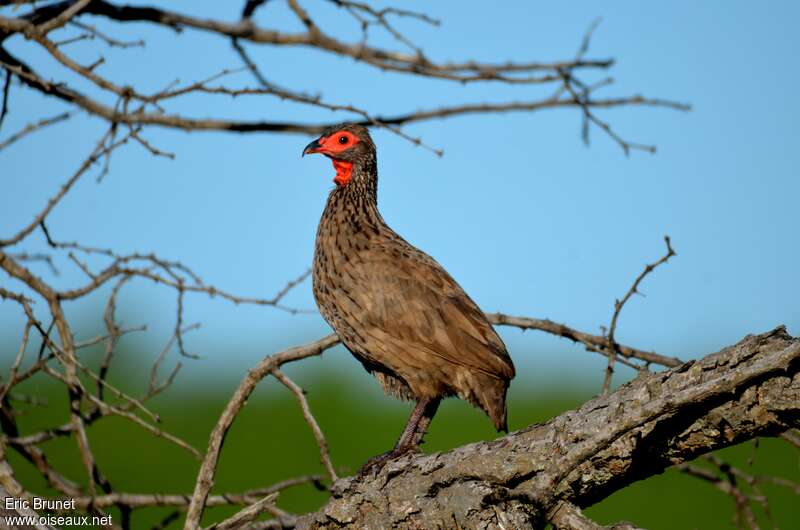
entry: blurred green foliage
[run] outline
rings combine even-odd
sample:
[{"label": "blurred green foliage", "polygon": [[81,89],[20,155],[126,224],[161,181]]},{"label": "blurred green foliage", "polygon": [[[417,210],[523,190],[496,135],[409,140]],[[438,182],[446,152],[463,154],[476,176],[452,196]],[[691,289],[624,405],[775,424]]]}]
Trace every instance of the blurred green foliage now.
[{"label": "blurred green foliage", "polygon": [[[309,402],[327,438],[334,464],[343,476],[355,471],[367,458],[391,448],[403,426],[411,406],[386,397],[366,373],[352,370],[355,361],[332,363],[328,354],[287,367],[287,373],[307,390]],[[305,474],[324,474],[317,446],[293,396],[273,379],[262,382],[226,437],[213,493],[235,493]],[[732,528],[733,501],[708,483],[671,470],[637,483],[586,510],[589,516],[605,524],[625,519],[650,529]],[[106,417],[89,428],[90,441],[99,465],[116,491],[139,493],[191,493],[199,463],[186,451],[150,434],[123,418]],[[228,377],[213,380],[185,381],[149,402],[147,406],[161,416],[162,428],[181,437],[203,452],[206,446],[208,434],[239,381]],[[589,399],[597,389],[567,387],[558,392],[517,380],[509,396],[511,430],[548,419]],[[446,400],[436,417],[425,442],[425,451],[438,451],[497,436],[485,416],[460,400]],[[800,454],[781,440],[766,439],[721,451],[720,456],[754,474],[768,474],[795,480],[800,479]],[[68,422],[65,389],[41,375],[16,388],[16,393],[48,399],[45,407],[15,402],[23,435]],[[800,514],[797,496],[786,488],[764,484],[761,489],[769,498],[770,514],[755,508],[762,527],[799,528]],[[84,475],[73,438],[60,438],[42,445],[54,467],[78,483]],[[149,366],[124,365],[129,356],[121,354],[111,369],[110,382],[135,396],[146,386]],[[287,511],[300,513],[316,509],[326,500],[326,494],[307,484],[284,491],[279,498],[279,506]],[[55,495],[35,469],[12,451],[8,451],[18,479],[31,491],[45,495]],[[150,528],[174,511],[171,507],[136,510],[132,518],[134,528]],[[209,508],[203,523],[224,519],[239,508]],[[99,351],[81,354],[86,364],[96,366]],[[84,378],[86,386],[94,389],[94,383]],[[120,514],[111,509],[116,522]]]}]

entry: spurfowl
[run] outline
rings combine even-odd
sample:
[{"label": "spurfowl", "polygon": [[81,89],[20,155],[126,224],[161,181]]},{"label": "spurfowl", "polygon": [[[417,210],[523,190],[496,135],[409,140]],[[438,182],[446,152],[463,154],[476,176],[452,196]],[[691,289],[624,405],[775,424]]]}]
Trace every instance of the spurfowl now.
[{"label": "spurfowl", "polygon": [[410,244],[387,226],[377,208],[377,167],[376,148],[366,128],[353,124],[343,124],[329,129],[305,148],[302,154],[321,153],[333,160],[336,188],[331,191],[317,231],[313,271],[313,293],[321,313],[355,357],[376,377],[388,394],[417,402],[406,426],[394,449],[369,461],[362,471],[417,448],[442,398],[457,395],[483,410],[490,417],[498,431],[507,430],[506,393],[515,369],[503,343],[476,304],[435,260]]}]

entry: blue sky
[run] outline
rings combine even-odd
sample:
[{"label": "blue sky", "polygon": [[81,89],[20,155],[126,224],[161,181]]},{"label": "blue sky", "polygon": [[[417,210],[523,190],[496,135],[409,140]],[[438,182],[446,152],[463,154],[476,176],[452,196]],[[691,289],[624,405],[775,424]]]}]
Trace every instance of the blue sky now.
[{"label": "blue sky", "polygon": [[[599,93],[611,96],[641,94],[691,103],[692,113],[650,108],[627,108],[598,113],[628,140],[658,145],[657,155],[634,152],[627,159],[617,145],[595,128],[589,148],[580,143],[580,115],[574,110],[462,117],[408,126],[406,130],[446,153],[441,159],[382,130],[374,134],[379,150],[381,210],[392,228],[439,260],[485,310],[557,320],[591,333],[610,322],[614,299],[622,296],[645,264],[664,254],[663,235],[670,234],[678,256],[643,282],[642,292],[625,307],[616,333],[619,342],[685,358],[704,354],[785,322],[793,334],[800,332],[798,218],[800,143],[797,63],[799,4],[792,2],[675,2],[644,6],[640,2],[512,2],[487,10],[465,9],[463,2],[407,3],[443,20],[440,28],[403,20],[399,25],[435,59],[552,60],[572,58],[589,23],[600,15],[589,57],[616,57],[615,84]],[[297,135],[192,133],[152,128],[144,135],[158,147],[176,153],[175,161],[154,158],[136,144],[115,153],[110,173],[100,185],[88,174],[49,217],[55,238],[130,252],[151,252],[189,264],[208,282],[236,294],[268,297],[310,265],[315,228],[334,174],[327,159],[298,156],[310,138]],[[544,95],[536,88],[478,84],[467,87],[385,73],[316,51],[247,46],[267,76],[287,87],[321,92],[328,100],[389,113],[459,102],[529,99]],[[203,321],[203,328],[189,337],[189,348],[205,357],[191,369],[208,374],[224,370],[239,373],[269,351],[319,337],[329,329],[317,313],[291,316],[269,308],[237,306],[199,295],[187,298],[187,322]],[[82,115],[0,152],[0,234],[6,237],[27,223],[87,154],[104,129],[100,121]],[[228,41],[192,31],[179,35],[144,25],[102,26],[119,37],[145,38],[145,49],[111,50],[99,72],[121,84],[135,82],[145,91],[161,88],[175,79],[194,82],[238,63]],[[501,330],[520,369],[520,380],[601,381],[600,360],[555,338],[509,329]],[[312,122],[346,119],[345,115],[283,103],[263,96],[231,99],[196,96],[174,104],[169,109],[200,117],[212,114],[241,119],[287,119]],[[175,296],[139,280],[121,296],[121,315],[128,324],[148,323],[150,330],[139,342],[151,358],[174,326]],[[64,110],[62,104],[15,86],[1,139],[33,120]],[[355,41],[359,30],[331,7],[307,1],[320,26]],[[98,330],[103,320],[100,297],[68,306],[70,315],[87,324],[76,331],[83,336]],[[7,47],[51,74],[74,80],[18,36]],[[256,21],[263,26],[301,30],[278,1],[259,11]],[[192,14],[235,20],[241,3],[191,2]],[[16,304],[0,302],[0,330],[16,342],[21,319]],[[288,296],[289,305],[315,309],[308,282]],[[76,43],[67,50],[87,65],[97,58],[97,44]],[[84,281],[65,259],[55,283],[64,287]],[[42,238],[36,234],[14,251],[45,251]],[[340,366],[360,370],[355,362],[338,354]],[[245,72],[230,81],[252,85]],[[392,44],[376,30],[376,44]],[[188,10],[190,4],[174,3],[171,9]],[[6,276],[0,285],[18,289]]]}]

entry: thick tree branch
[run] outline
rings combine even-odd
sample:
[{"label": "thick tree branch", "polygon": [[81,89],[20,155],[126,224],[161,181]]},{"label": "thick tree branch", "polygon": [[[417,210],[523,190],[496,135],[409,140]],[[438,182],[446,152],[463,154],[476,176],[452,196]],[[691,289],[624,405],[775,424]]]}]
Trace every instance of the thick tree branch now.
[{"label": "thick tree branch", "polygon": [[631,483],[662,472],[665,468],[758,436],[775,436],[800,424],[800,340],[790,337],[782,327],[764,334],[746,337],[734,346],[664,372],[643,375],[608,396],[597,397],[575,411],[567,412],[542,425],[534,425],[494,441],[468,445],[446,453],[407,456],[389,464],[378,474],[361,479],[343,479],[336,484],[333,497],[322,510],[298,520],[298,528],[379,527],[412,528],[436,525],[440,527],[535,528],[554,518],[559,521],[559,509],[565,501],[577,507],[589,506]]}]

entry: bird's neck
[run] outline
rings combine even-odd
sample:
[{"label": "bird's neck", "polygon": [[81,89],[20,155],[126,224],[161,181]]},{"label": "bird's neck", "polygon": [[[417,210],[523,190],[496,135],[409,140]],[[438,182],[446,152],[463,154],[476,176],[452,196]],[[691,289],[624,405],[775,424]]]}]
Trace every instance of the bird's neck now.
[{"label": "bird's neck", "polygon": [[377,169],[375,163],[369,161],[354,164],[351,170],[350,179],[345,183],[336,183],[336,187],[330,192],[321,224],[334,223],[343,227],[350,224],[358,225],[365,222],[371,225],[379,226],[384,224],[377,205]]},{"label": "bird's neck", "polygon": [[330,194],[331,199],[336,198],[336,202],[349,204],[350,208],[365,209],[377,209],[377,165],[374,157],[352,164],[337,161],[333,163],[338,175],[334,179],[336,187]]}]

